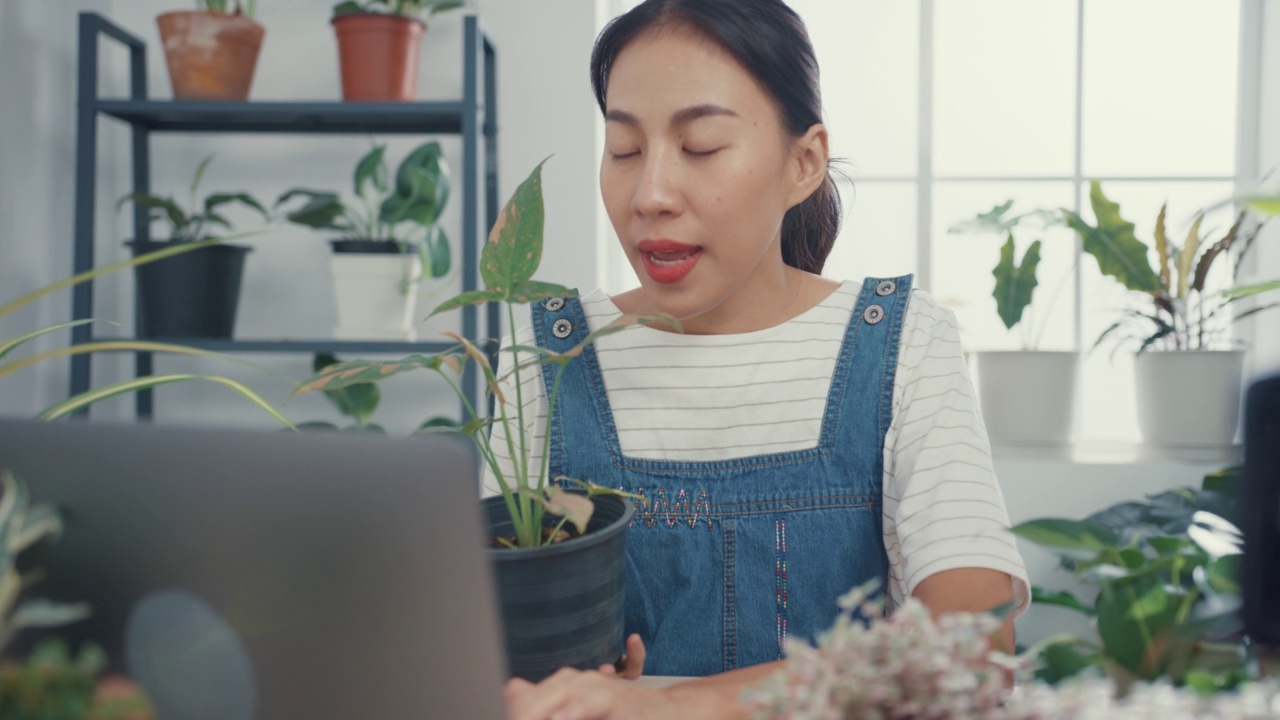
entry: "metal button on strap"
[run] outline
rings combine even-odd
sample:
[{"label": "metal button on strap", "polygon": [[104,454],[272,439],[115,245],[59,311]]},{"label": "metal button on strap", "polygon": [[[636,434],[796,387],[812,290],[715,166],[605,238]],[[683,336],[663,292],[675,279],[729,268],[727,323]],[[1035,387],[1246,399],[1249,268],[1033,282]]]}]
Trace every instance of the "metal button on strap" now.
[{"label": "metal button on strap", "polygon": [[547,311],[554,312],[558,311],[563,308],[565,303],[563,298],[557,297],[548,298],[544,303],[544,307]]},{"label": "metal button on strap", "polygon": [[880,305],[872,304],[865,309],[862,315],[864,321],[870,324],[876,324],[883,320],[885,316],[885,311]]},{"label": "metal button on strap", "polygon": [[552,334],[559,339],[565,339],[573,332],[573,324],[568,319],[559,319],[552,325]]},{"label": "metal button on strap", "polygon": [[885,280],[877,285],[875,291],[878,296],[888,296],[893,294],[896,290],[896,284],[890,280]]}]

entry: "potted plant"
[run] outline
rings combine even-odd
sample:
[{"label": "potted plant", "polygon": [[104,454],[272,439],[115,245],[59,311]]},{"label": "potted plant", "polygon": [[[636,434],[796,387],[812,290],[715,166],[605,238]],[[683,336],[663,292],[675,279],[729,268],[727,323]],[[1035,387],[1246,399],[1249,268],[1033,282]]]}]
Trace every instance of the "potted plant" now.
[{"label": "potted plant", "polygon": [[411,102],[416,98],[420,47],[426,24],[425,20],[441,12],[463,6],[463,2],[448,0],[347,0],[334,5],[332,23],[337,36],[343,101],[390,101]]},{"label": "potted plant", "polygon": [[[305,431],[360,432],[386,434],[386,429],[374,421],[373,417],[381,401],[381,393],[376,383],[357,383],[335,390],[326,390],[323,394],[333,407],[345,418],[350,420],[351,424],[344,427],[326,421],[311,421],[297,424],[297,429]],[[420,434],[439,427],[457,428],[456,420],[440,416],[426,420],[416,429]],[[341,362],[333,353],[316,353],[313,357],[312,370],[317,373]]]},{"label": "potted plant", "polygon": [[389,174],[384,145],[378,145],[358,161],[354,174],[354,200],[346,201],[336,193],[295,188],[283,193],[276,203],[277,209],[301,197],[305,203],[285,215],[289,222],[342,234],[332,241],[331,263],[337,314],[335,337],[361,339],[395,337],[412,339],[416,336],[412,325],[417,299],[419,277],[440,278],[447,274],[452,263],[448,238],[439,222],[450,193],[449,169],[437,141],[418,146],[403,159],[394,177]]},{"label": "potted plant", "polygon": [[1080,520],[1041,518],[1014,526],[1013,533],[1056,554],[1079,581],[1097,587],[1097,596],[1081,598],[1070,592],[1033,588],[1033,602],[1066,608],[1091,618],[1097,638],[1055,637],[1045,640],[1038,650],[1045,659],[1037,677],[1056,684],[1089,668],[1102,669],[1123,688],[1136,680],[1162,680],[1208,692],[1232,688],[1252,678],[1256,664],[1241,633],[1240,599],[1241,536],[1234,523],[1240,470],[1234,468],[1207,476],[1201,489],[1181,488],[1150,496],[1144,501],[1118,503]]},{"label": "potted plant", "polygon": [[[435,355],[413,355],[395,362],[353,361],[329,366],[298,388],[298,393],[339,389],[419,369],[435,371],[466,402],[457,380],[467,362],[475,362],[487,386],[494,414],[486,417],[480,408],[467,406],[471,417],[458,431],[470,436],[501,489],[499,495],[481,500],[492,541],[490,556],[494,566],[511,674],[531,680],[542,679],[563,665],[590,669],[619,659],[623,646],[623,581],[625,533],[635,508],[623,495],[594,482],[548,477],[548,453],[537,467],[516,461],[512,475],[505,474],[490,445],[488,427],[499,422],[508,429],[510,457],[530,457],[531,438],[515,429],[525,427],[523,404],[516,398],[502,396],[496,371],[482,348],[457,334],[446,333],[458,343],[457,349]],[[568,288],[532,279],[541,260],[544,215],[540,164],[505,206],[481,254],[480,268],[486,289],[464,293],[439,304],[436,314],[473,304],[504,303],[511,332],[507,372],[520,387],[520,375],[550,364],[557,379],[569,362],[598,337],[641,323],[678,324],[664,316],[627,315],[591,333],[582,344],[561,355],[541,348],[517,346],[514,305],[572,295]],[[548,389],[549,407],[555,409],[560,384],[554,381]]]},{"label": "potted plant", "polygon": [[23,589],[37,581],[37,570],[19,571],[18,556],[41,541],[57,537],[63,525],[54,507],[29,505],[26,484],[14,474],[0,467],[0,576],[0,657],[0,716],[8,720],[155,720],[155,710],[138,684],[120,675],[103,676],[107,660],[99,646],[85,645],[74,655],[58,637],[45,637],[21,658],[12,641],[17,634],[29,630],[47,630],[76,622],[90,615],[90,608],[82,603],[64,603],[29,597],[20,600]]},{"label": "potted plant", "polygon": [[[1145,442],[1157,446],[1223,447],[1232,445],[1237,432],[1244,353],[1230,337],[1230,323],[1280,304],[1272,303],[1234,314],[1238,302],[1280,289],[1280,282],[1238,284],[1241,259],[1249,252],[1263,224],[1241,209],[1231,226],[1216,239],[1202,231],[1204,212],[1197,215],[1180,247],[1169,237],[1166,225],[1167,205],[1158,212],[1153,232],[1155,264],[1147,245],[1136,237],[1134,224],[1122,218],[1119,205],[1106,197],[1098,181],[1091,182],[1090,199],[1097,225],[1091,225],[1071,210],[1062,211],[1068,225],[1080,236],[1085,252],[1096,258],[1100,271],[1136,294],[1138,301],[1100,335],[1094,347],[1108,339],[1137,343],[1135,374],[1139,423]],[[1211,275],[1219,258],[1231,266],[1222,274],[1223,289],[1215,288]]]},{"label": "potted plant", "polygon": [[257,0],[196,0],[196,10],[170,11],[157,16],[157,20],[175,99],[239,101],[247,100],[265,30],[255,19]]},{"label": "potted plant", "polygon": [[[161,263],[141,265],[135,268],[139,337],[230,338],[233,333],[245,260],[251,247],[219,243],[170,258]],[[190,197],[186,208],[171,196],[137,193],[126,194],[117,204],[117,209],[130,202],[148,209],[150,219],[166,221],[170,227],[169,238],[157,241],[135,239],[127,243],[136,257],[182,243],[195,243],[210,237],[215,227],[231,230],[233,224],[219,211],[222,207],[234,203],[249,207],[269,220],[269,214],[256,199],[244,192],[215,193],[200,199],[199,186],[213,157],[209,155],[198,165],[190,189]]]},{"label": "potted plant", "polygon": [[[1014,200],[1010,200],[949,229],[951,233],[995,234],[1006,238],[992,273],[995,280],[992,295],[998,315],[1008,331],[1019,330],[1020,350],[978,350],[975,354],[977,367],[979,399],[991,443],[1006,446],[1041,446],[1060,449],[1067,445],[1072,431],[1079,361],[1079,352],[1039,350],[1050,309],[1069,275],[1064,277],[1036,323],[1032,317],[1043,236],[1049,229],[1063,225],[1057,213],[1042,210],[1010,215]],[[1029,243],[1024,242],[1027,234],[1038,236]],[[1019,262],[1018,245],[1026,246]]]}]

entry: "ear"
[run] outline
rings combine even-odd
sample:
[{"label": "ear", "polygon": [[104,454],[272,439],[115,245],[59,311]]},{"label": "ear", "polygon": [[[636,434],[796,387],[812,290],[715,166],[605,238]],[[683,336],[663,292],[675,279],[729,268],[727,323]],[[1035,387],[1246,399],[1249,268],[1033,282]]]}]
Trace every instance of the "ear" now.
[{"label": "ear", "polygon": [[822,123],[812,125],[805,134],[794,141],[789,164],[792,186],[788,199],[788,208],[793,207],[807,199],[819,188],[828,176],[829,162],[829,139],[827,131]]}]

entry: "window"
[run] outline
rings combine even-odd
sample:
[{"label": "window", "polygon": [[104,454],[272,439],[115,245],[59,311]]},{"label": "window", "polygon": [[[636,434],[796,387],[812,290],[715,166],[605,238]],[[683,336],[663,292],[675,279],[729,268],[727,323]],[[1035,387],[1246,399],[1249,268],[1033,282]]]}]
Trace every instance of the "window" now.
[{"label": "window", "polygon": [[[968,350],[1017,348],[1021,338],[998,322],[990,292],[1000,239],[947,234],[948,227],[1011,198],[1019,208],[1067,207],[1088,216],[1088,181],[1097,177],[1148,245],[1159,205],[1167,200],[1170,236],[1184,236],[1196,210],[1222,200],[1256,180],[1256,138],[1240,120],[1257,109],[1256,39],[1248,32],[1262,12],[1258,0],[976,0],[788,0],[806,21],[819,56],[833,156],[843,159],[856,187],[844,190],[849,216],[826,273],[836,278],[916,272],[920,284],[957,312]],[[1079,261],[1075,235],[1062,229],[1044,237],[1035,306],[1045,317],[1034,319],[1043,349],[1089,348],[1112,319],[1120,296],[1088,256]],[[1138,440],[1133,403],[1114,399],[1132,397],[1131,354],[1101,348],[1084,360],[1079,426],[1081,439]],[[1223,229],[1230,219],[1222,213],[1205,221]]]}]

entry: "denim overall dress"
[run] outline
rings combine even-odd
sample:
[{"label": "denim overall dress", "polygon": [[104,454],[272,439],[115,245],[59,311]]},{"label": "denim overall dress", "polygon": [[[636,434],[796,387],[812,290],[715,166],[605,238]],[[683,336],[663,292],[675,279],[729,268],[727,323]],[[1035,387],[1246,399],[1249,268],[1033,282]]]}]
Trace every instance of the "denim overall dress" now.
[{"label": "denim overall dress", "polygon": [[[843,339],[831,381],[817,446],[806,450],[712,461],[676,462],[628,457],[622,452],[596,353],[590,347],[568,364],[561,380],[557,408],[551,413],[549,463],[550,477],[563,475],[641,495],[627,538],[625,631],[639,633],[647,648],[646,675],[704,676],[782,658],[785,637],[813,639],[835,622],[838,596],[871,579],[886,580],[888,565],[882,533],[883,441],[892,418],[892,399],[899,341],[912,278],[908,277],[865,280]],[[538,345],[562,352],[583,341],[589,332],[581,304],[572,298],[534,304],[533,323]],[[545,382],[551,388],[552,366],[543,365]]]}]

